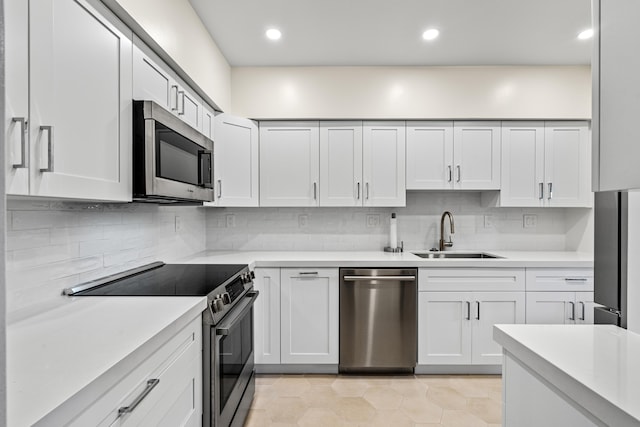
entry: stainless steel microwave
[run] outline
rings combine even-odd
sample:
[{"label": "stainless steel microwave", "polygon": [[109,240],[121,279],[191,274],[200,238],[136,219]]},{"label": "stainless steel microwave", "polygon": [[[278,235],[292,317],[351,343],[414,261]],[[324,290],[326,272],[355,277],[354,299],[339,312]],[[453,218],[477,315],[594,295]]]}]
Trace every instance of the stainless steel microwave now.
[{"label": "stainless steel microwave", "polygon": [[209,139],[154,102],[133,100],[133,200],[158,203],[196,203],[213,200],[214,195],[212,185],[213,141]]}]

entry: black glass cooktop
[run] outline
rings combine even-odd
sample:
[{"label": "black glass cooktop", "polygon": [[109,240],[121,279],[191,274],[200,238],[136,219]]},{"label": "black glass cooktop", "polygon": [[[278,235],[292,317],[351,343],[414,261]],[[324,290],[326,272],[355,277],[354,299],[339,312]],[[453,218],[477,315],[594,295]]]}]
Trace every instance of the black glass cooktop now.
[{"label": "black glass cooktop", "polygon": [[240,264],[164,264],[158,267],[136,274],[117,279],[101,286],[76,293],[77,296],[205,296],[248,266]]}]

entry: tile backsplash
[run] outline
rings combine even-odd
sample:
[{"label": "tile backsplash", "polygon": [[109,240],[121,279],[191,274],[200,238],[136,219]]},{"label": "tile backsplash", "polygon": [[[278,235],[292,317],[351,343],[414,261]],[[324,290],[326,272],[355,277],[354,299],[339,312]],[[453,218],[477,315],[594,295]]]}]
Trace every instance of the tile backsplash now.
[{"label": "tile backsplash", "polygon": [[[64,302],[61,293],[63,288],[159,260],[169,262],[209,249],[214,250],[380,250],[388,244],[389,220],[392,211],[398,214],[398,240],[403,240],[406,249],[428,249],[437,245],[440,217],[444,210],[452,211],[455,220],[454,249],[505,250],[570,250],[593,251],[592,211],[588,209],[502,208],[487,208],[482,206],[480,193],[464,192],[408,192],[406,208],[222,208],[168,207],[140,204],[97,204],[53,201],[9,200],[7,204],[7,247],[6,256],[7,278],[6,304],[9,321]],[[535,216],[535,227],[523,228],[523,214]]]},{"label": "tile backsplash", "polygon": [[7,284],[6,301],[9,319],[29,314],[33,311],[59,304],[63,288],[159,260],[167,262],[202,251],[206,246],[204,231],[206,222],[204,209],[193,207],[163,207],[141,204],[96,204],[64,202],[9,200],[7,204]]},{"label": "tile backsplash", "polygon": [[[399,208],[227,208],[210,209],[207,213],[207,248],[211,250],[379,250],[388,245],[389,221],[392,212],[397,213],[398,241],[402,240],[406,249],[429,249],[436,246],[439,238],[440,217],[445,210],[453,212],[455,224],[454,245],[452,249],[465,250],[569,250],[592,251],[593,239],[588,219],[592,214],[592,209],[544,208],[490,208],[482,206],[480,192],[407,192],[407,207]],[[535,227],[524,228],[524,214],[535,216]],[[444,232],[448,235],[449,228],[447,223]],[[567,237],[570,228],[572,233]]]}]

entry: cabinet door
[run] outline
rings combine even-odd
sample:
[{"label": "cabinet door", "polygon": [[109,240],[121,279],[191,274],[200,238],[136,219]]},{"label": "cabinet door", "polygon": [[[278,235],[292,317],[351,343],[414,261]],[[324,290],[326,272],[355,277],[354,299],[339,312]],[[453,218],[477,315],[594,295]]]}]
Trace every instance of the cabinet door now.
[{"label": "cabinet door", "polygon": [[198,131],[202,131],[202,121],[203,109],[202,104],[196,95],[192,93],[184,86],[180,86],[178,89],[178,101],[177,114],[183,121],[191,126]]},{"label": "cabinet door", "polygon": [[363,161],[362,122],[320,122],[320,206],[362,206],[362,167]]},{"label": "cabinet door", "polygon": [[418,325],[418,364],[471,364],[471,309],[470,294],[462,292],[419,292]]},{"label": "cabinet door", "polygon": [[500,122],[454,122],[454,188],[469,190],[483,190],[500,189],[500,137]]},{"label": "cabinet door", "polygon": [[593,62],[594,82],[594,142],[599,143],[594,152],[600,154],[594,161],[594,168],[597,179],[594,183],[598,191],[640,188],[640,171],[637,160],[640,156],[640,128],[637,123],[640,112],[640,56],[628,53],[640,51],[640,27],[638,21],[640,14],[640,3],[633,0],[602,0],[593,2],[594,8],[593,14],[597,26],[593,43],[598,48]]},{"label": "cabinet door", "polygon": [[544,194],[544,122],[503,122],[502,129],[502,145],[500,206],[527,207],[534,207],[543,206]]},{"label": "cabinet door", "polygon": [[493,340],[493,325],[498,324],[521,324],[525,322],[525,292],[477,292],[473,294],[472,309],[472,364],[502,364],[502,347]]},{"label": "cabinet door", "polygon": [[592,194],[590,190],[590,149],[588,125],[584,122],[546,122],[545,127],[545,199],[548,206],[567,207],[592,207]]},{"label": "cabinet door", "polygon": [[319,122],[260,122],[260,206],[318,206],[319,158]]},{"label": "cabinet door", "polygon": [[576,309],[575,318],[575,323],[580,324],[594,324],[594,308],[598,305],[594,301],[594,292],[575,292],[575,311]]},{"label": "cabinet door", "polygon": [[364,122],[363,129],[363,170],[364,192],[364,206],[406,206],[405,168],[405,122]]},{"label": "cabinet door", "polygon": [[137,100],[150,100],[155,102],[169,111],[175,111],[177,107],[177,99],[178,91],[177,86],[166,70],[166,66],[161,66],[157,58],[152,58],[152,54],[144,52],[148,48],[139,46],[142,42],[136,39],[136,43],[133,48],[133,98]]},{"label": "cabinet door", "polygon": [[575,293],[571,292],[526,292],[526,324],[559,324],[574,323],[575,313]]},{"label": "cabinet door", "polygon": [[215,187],[215,198],[218,206],[259,206],[258,192],[258,127],[256,123],[250,120],[220,113],[215,119],[214,165]]},{"label": "cabinet door", "polygon": [[448,122],[407,122],[406,135],[406,189],[411,190],[436,189],[453,189],[453,122]]},{"label": "cabinet door", "polygon": [[[203,105],[203,110],[202,127],[201,132],[208,138],[214,140],[214,136],[215,132],[214,128],[215,126],[215,114],[213,110]],[[257,139],[257,124],[256,126],[256,141]],[[214,146],[215,149],[215,143]]]},{"label": "cabinet door", "polygon": [[131,170],[132,70],[131,33],[100,3],[81,0],[32,0],[30,4],[30,119],[31,161],[30,191],[32,195],[100,200],[131,201]]},{"label": "cabinet door", "polygon": [[255,347],[254,351],[256,364],[279,364],[280,362],[280,286],[280,268],[255,268],[255,273],[254,288],[260,292],[259,298],[257,298],[254,307],[254,335]]},{"label": "cabinet door", "polygon": [[4,27],[5,37],[5,133],[5,155],[6,189],[7,194],[27,195],[29,191],[29,153],[27,128],[29,116],[28,91],[28,2],[23,0],[8,0],[4,2],[5,11]]},{"label": "cabinet door", "polygon": [[281,362],[293,364],[337,364],[339,360],[338,348],[339,344],[339,302],[338,269],[281,269]]}]

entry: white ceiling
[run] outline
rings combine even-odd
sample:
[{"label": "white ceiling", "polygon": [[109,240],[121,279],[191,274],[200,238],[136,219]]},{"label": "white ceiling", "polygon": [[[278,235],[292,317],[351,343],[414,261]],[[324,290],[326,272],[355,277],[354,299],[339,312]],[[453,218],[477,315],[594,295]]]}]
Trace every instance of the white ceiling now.
[{"label": "white ceiling", "polygon": [[[265,66],[456,65],[519,65],[590,64],[591,41],[579,41],[576,37],[579,32],[591,26],[590,0],[282,0],[189,0],[202,19],[218,46],[232,66]],[[282,39],[276,42],[267,40],[264,34],[268,27],[278,27],[283,33]],[[441,31],[439,39],[429,42],[422,40],[422,32],[433,26]]]}]

